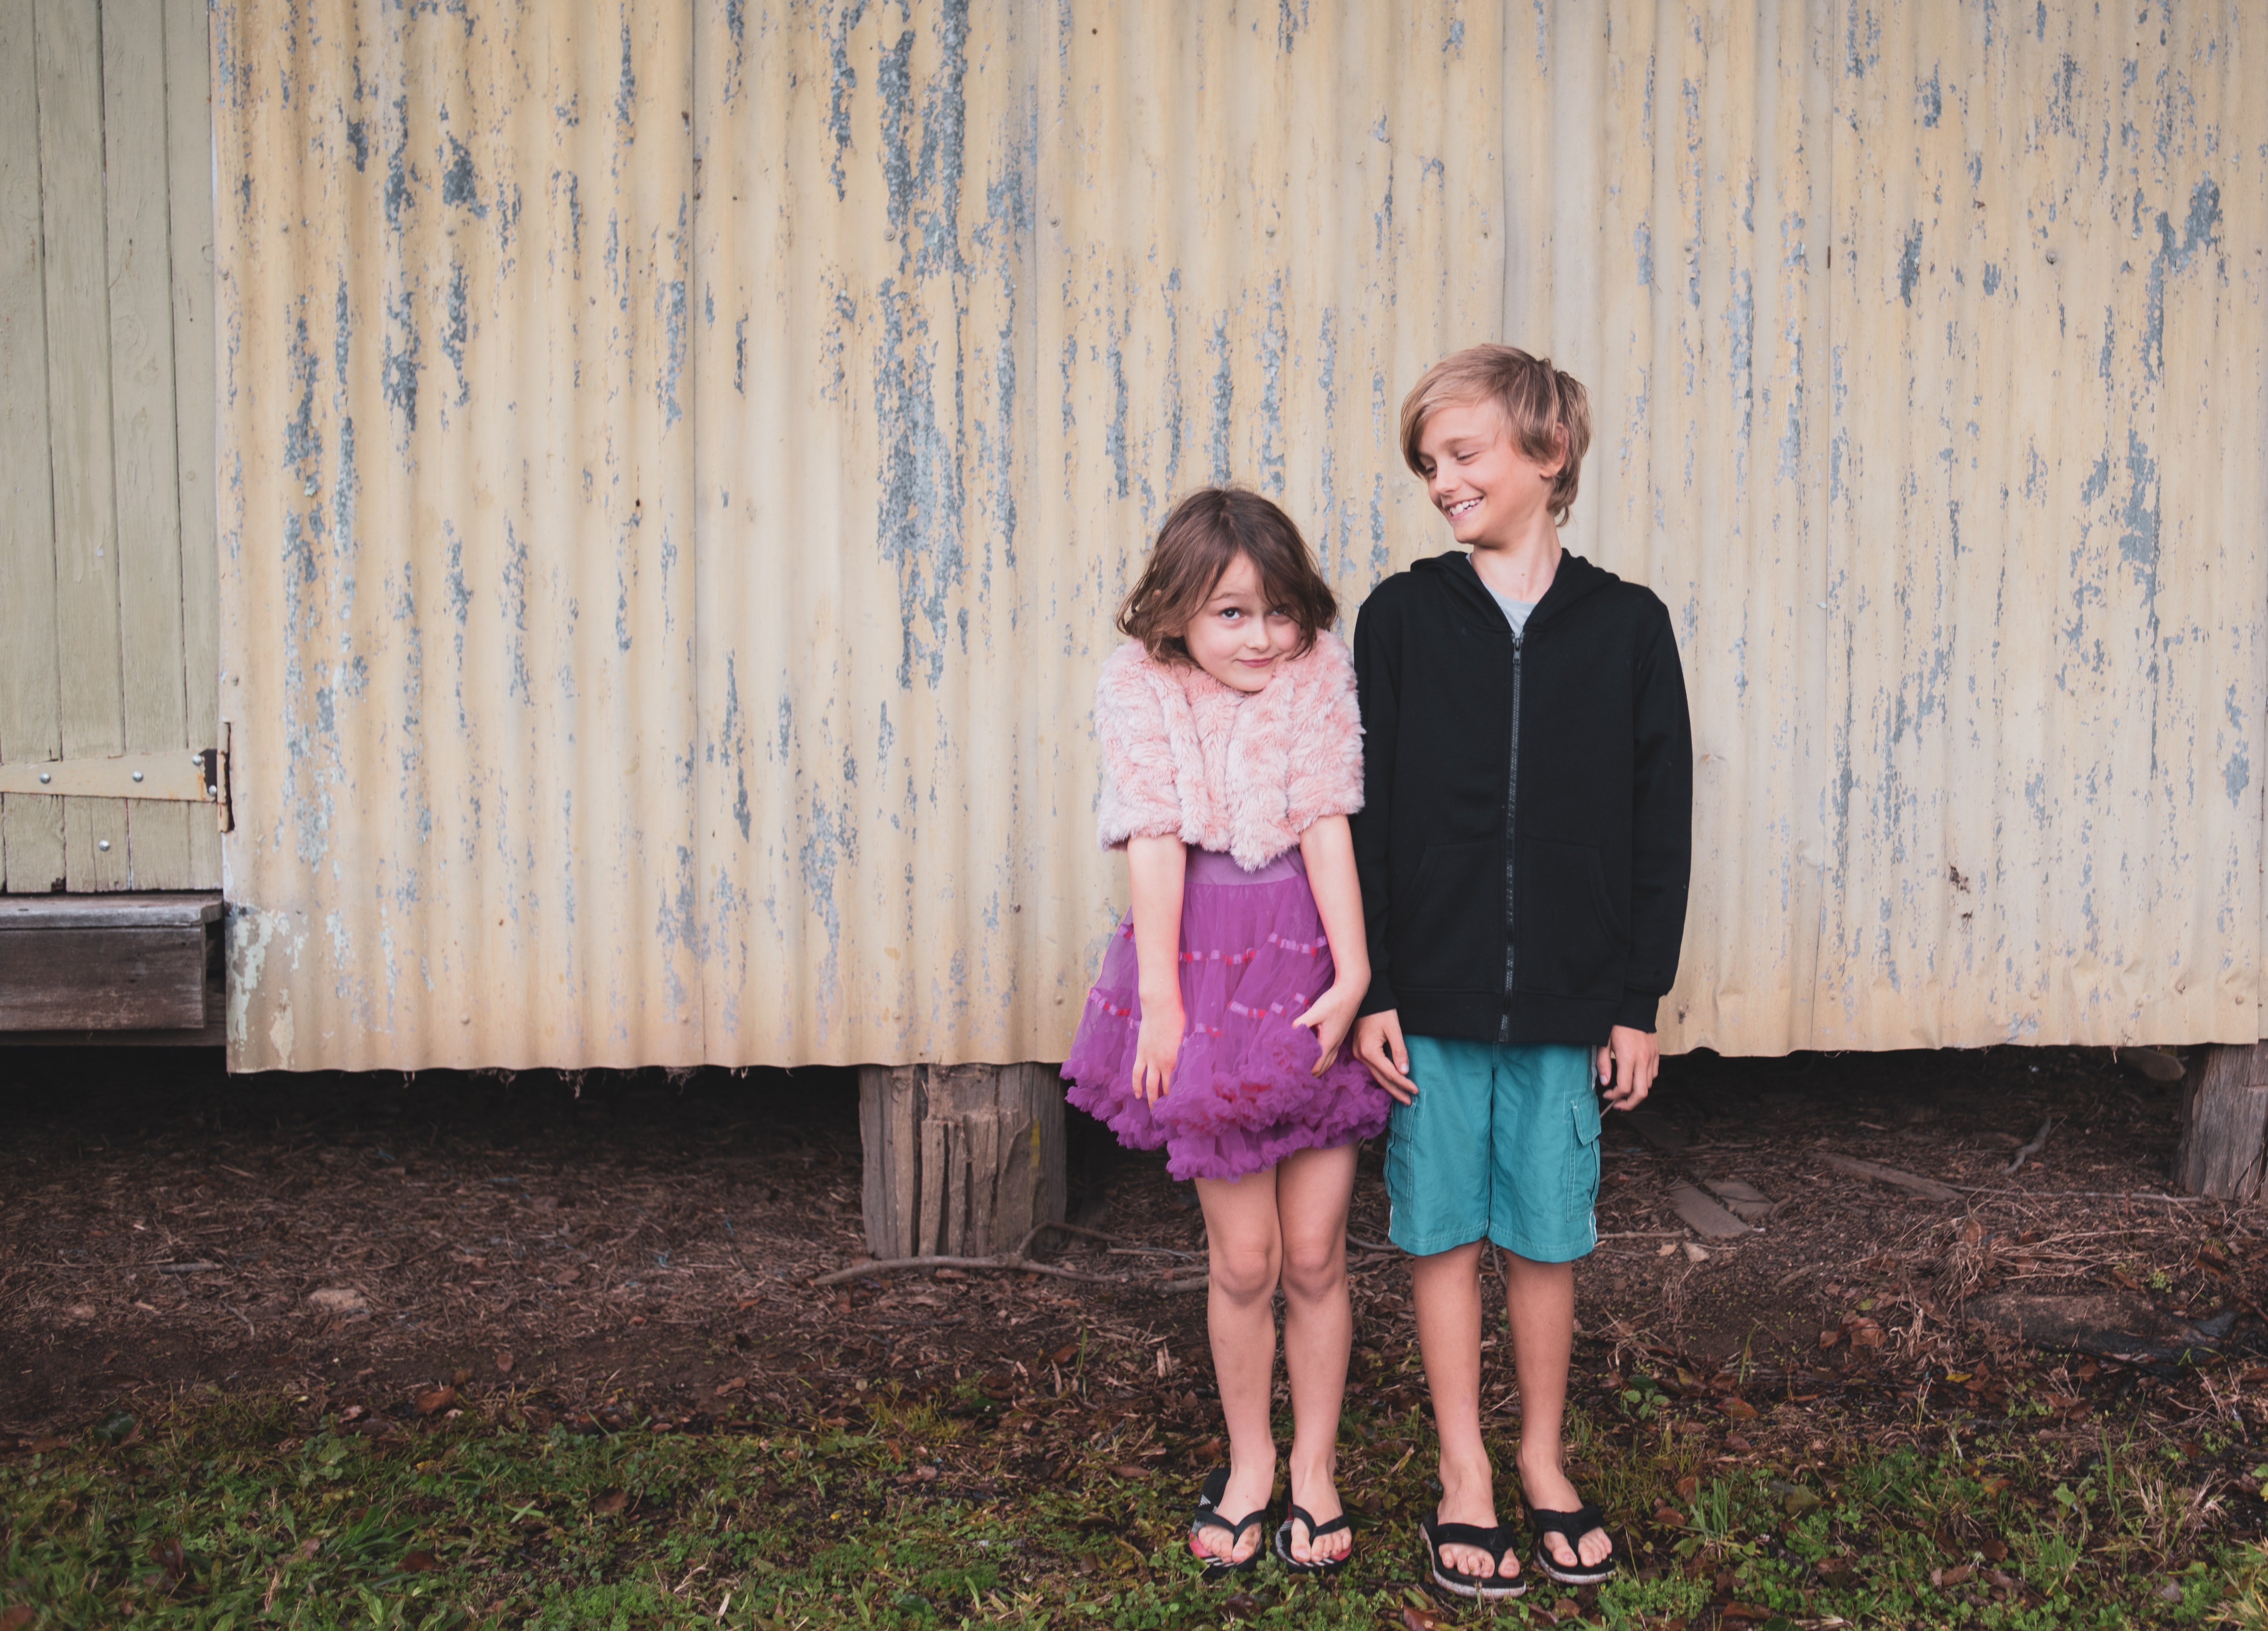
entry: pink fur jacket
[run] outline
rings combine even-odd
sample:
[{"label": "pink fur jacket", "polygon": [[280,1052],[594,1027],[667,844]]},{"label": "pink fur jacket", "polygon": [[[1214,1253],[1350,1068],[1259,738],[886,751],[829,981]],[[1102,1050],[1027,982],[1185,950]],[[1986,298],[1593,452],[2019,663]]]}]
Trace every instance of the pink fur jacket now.
[{"label": "pink fur jacket", "polygon": [[1239,694],[1192,665],[1154,662],[1139,642],[1127,642],[1107,659],[1096,694],[1095,723],[1106,772],[1098,813],[1101,841],[1107,848],[1121,847],[1130,837],[1174,834],[1194,847],[1230,854],[1246,871],[1256,871],[1298,844],[1304,828],[1321,817],[1357,812],[1363,804],[1361,729],[1351,656],[1344,643],[1325,629],[1307,654],[1288,662],[1259,693]]}]

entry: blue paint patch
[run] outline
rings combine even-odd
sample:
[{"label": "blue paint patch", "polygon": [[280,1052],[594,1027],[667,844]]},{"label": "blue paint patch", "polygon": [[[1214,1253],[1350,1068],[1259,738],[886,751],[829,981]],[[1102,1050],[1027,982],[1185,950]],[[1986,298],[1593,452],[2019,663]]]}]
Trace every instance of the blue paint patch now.
[{"label": "blue paint patch", "polygon": [[2161,377],[2163,364],[2164,291],[2169,276],[2187,270],[2200,249],[2219,245],[2222,220],[2221,195],[2216,180],[2209,177],[2201,180],[2192,191],[2188,213],[2177,242],[2169,217],[2162,211],[2156,217],[2160,245],[2151,258],[2142,351],[2146,378],[2154,382]]},{"label": "blue paint patch", "polygon": [[1267,297],[1266,315],[1259,339],[1262,377],[1261,409],[1260,488],[1265,493],[1280,500],[1285,496],[1286,478],[1283,415],[1282,372],[1288,348],[1287,321],[1284,303],[1283,276],[1280,271],[1271,278]]},{"label": "blue paint patch", "polygon": [[615,113],[619,138],[626,142],[634,140],[636,120],[636,77],[630,26],[626,16],[620,28],[620,55]]},{"label": "blue paint patch", "polygon": [[2129,447],[2125,463],[2131,487],[2128,500],[2120,518],[2125,528],[2117,541],[2121,557],[2135,566],[2145,589],[2154,599],[2160,556],[2161,511],[2157,464],[2146,445],[2131,428],[2128,432]]},{"label": "blue paint patch", "polygon": [[2238,806],[2250,782],[2249,756],[2241,749],[2228,759],[2224,769],[2224,784],[2232,804]]},{"label": "blue paint patch", "polygon": [[410,435],[416,430],[421,343],[412,298],[407,292],[385,304],[386,325],[380,378],[380,392],[391,408],[401,415],[403,427],[398,447],[407,453]]},{"label": "blue paint patch", "polygon": [[447,136],[448,154],[442,177],[442,200],[445,204],[464,208],[477,218],[485,218],[489,208],[479,200],[477,178],[470,152],[452,133]]},{"label": "blue paint patch", "polygon": [[839,13],[838,25],[828,41],[830,64],[829,129],[836,142],[836,156],[829,170],[839,203],[846,199],[843,156],[850,149],[852,138],[850,105],[858,83],[857,71],[849,60],[848,37],[863,19],[867,0],[856,0]]},{"label": "blue paint patch", "polygon": [[666,425],[675,425],[682,416],[679,391],[688,345],[687,323],[687,284],[683,277],[662,282],[656,292],[657,315],[662,325],[665,341],[664,364],[657,380],[657,398]]},{"label": "blue paint patch", "polygon": [[1217,318],[1209,348],[1217,361],[1211,395],[1212,419],[1210,440],[1212,483],[1219,486],[1230,482],[1232,473],[1229,437],[1233,407],[1233,379],[1226,314]]},{"label": "blue paint patch", "polygon": [[501,573],[502,610],[506,620],[505,643],[508,672],[507,694],[525,705],[532,705],[532,690],[526,654],[527,627],[528,551],[526,542],[519,537],[511,518],[504,519],[504,558]]},{"label": "blue paint patch", "polygon": [[1988,297],[1997,294],[2002,281],[2002,270],[1997,263],[1986,263],[1982,271],[1981,284],[1983,293]]},{"label": "blue paint patch", "polygon": [[[469,401],[469,385],[465,367],[465,352],[468,336],[468,289],[463,265],[453,262],[446,299],[446,316],[441,334],[441,349],[456,373],[458,387],[455,401],[457,406],[465,406]],[[443,415],[445,424],[448,416],[445,409]]]},{"label": "blue paint patch", "polygon": [[1917,109],[1923,129],[1935,129],[1939,125],[1942,112],[1942,97],[1939,70],[1933,69],[1930,78],[1918,86],[1917,98]]},{"label": "blue paint patch", "polygon": [[1922,224],[1915,220],[1903,241],[1901,253],[1897,263],[1898,290],[1903,303],[1911,310],[1912,305],[1912,294],[1920,276],[1920,254],[1923,235]]},{"label": "blue paint patch", "polygon": [[1649,224],[1642,219],[1634,229],[1633,240],[1638,285],[1650,289],[1653,285],[1654,268],[1652,240]]}]

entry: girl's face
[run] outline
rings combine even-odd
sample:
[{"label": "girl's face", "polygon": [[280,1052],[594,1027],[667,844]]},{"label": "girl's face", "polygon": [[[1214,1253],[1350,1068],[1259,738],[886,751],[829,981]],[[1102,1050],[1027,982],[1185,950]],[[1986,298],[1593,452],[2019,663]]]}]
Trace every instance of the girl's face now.
[{"label": "girl's face", "polygon": [[1195,665],[1220,683],[1240,692],[1255,693],[1263,688],[1299,648],[1303,632],[1295,619],[1268,605],[1260,576],[1249,557],[1240,553],[1223,573],[1205,604],[1182,635]]},{"label": "girl's face", "polygon": [[1546,510],[1552,481],[1562,461],[1558,456],[1540,463],[1525,454],[1506,422],[1504,410],[1491,400],[1444,405],[1428,419],[1420,437],[1418,463],[1427,478],[1429,496],[1448,520],[1455,540],[1464,545],[1499,545],[1517,540]]}]

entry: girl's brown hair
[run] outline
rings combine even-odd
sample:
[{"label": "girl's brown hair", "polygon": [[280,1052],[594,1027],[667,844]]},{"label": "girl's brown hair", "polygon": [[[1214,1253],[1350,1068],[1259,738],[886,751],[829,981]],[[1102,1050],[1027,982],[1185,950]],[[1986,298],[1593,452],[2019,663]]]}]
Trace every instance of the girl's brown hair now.
[{"label": "girl's brown hair", "polygon": [[1141,641],[1153,660],[1189,661],[1182,634],[1211,598],[1223,574],[1241,554],[1252,561],[1270,607],[1294,618],[1302,630],[1300,655],[1312,648],[1318,632],[1336,621],[1337,604],[1296,525],[1280,507],[1260,495],[1241,489],[1207,488],[1176,503],[1164,522],[1141,577],[1123,601],[1116,623],[1121,634]]},{"label": "girl's brown hair", "polygon": [[1430,367],[1406,397],[1401,413],[1401,439],[1406,464],[1422,478],[1427,474],[1419,462],[1419,444],[1425,423],[1440,407],[1491,400],[1500,407],[1511,434],[1528,459],[1541,463],[1565,453],[1548,498],[1555,525],[1564,525],[1579,490],[1580,465],[1592,435],[1587,395],[1583,385],[1550,362],[1508,345],[1484,344],[1458,352]]}]

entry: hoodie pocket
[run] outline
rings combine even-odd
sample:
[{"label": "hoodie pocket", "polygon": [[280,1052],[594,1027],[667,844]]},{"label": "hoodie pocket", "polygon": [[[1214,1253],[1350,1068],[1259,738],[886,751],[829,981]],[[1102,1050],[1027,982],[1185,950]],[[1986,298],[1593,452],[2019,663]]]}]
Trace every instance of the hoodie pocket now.
[{"label": "hoodie pocket", "polygon": [[1501,970],[1504,889],[1496,841],[1482,840],[1426,846],[1410,888],[1396,906],[1391,972],[1395,987],[1432,990],[1485,990]]},{"label": "hoodie pocket", "polygon": [[1626,954],[1625,936],[1608,898],[1600,853],[1593,845],[1529,838],[1520,844],[1518,988],[1546,995],[1596,998],[1620,995],[1619,967]]}]

